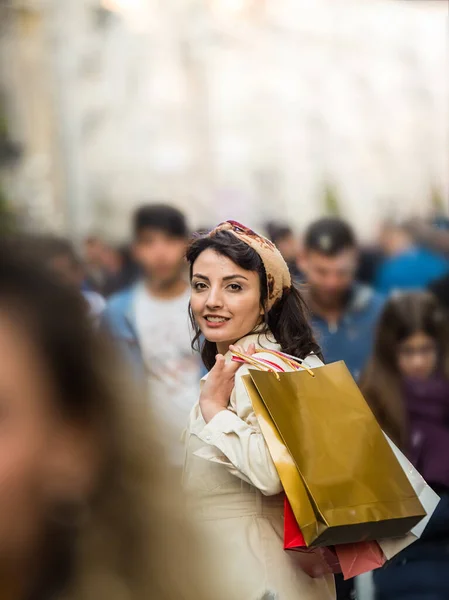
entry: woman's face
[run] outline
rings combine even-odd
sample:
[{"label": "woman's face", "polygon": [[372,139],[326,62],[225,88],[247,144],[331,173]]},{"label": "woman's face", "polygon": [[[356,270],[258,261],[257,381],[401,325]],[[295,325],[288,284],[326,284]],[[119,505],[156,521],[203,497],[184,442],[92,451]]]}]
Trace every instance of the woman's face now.
[{"label": "woman's face", "polygon": [[437,367],[438,357],[438,351],[435,339],[422,332],[420,332],[408,337],[399,345],[398,352],[398,363],[400,372],[403,376],[422,380],[426,380],[433,375]]},{"label": "woman's face", "polygon": [[6,558],[19,561],[28,560],[37,547],[49,506],[57,499],[77,494],[81,474],[85,468],[83,464],[80,437],[74,433],[74,428],[67,425],[55,408],[53,390],[47,371],[39,353],[30,340],[24,327],[0,310],[0,534],[0,572]]},{"label": "woman's face", "polygon": [[262,319],[263,312],[260,301],[260,279],[258,273],[243,269],[228,258],[209,248],[201,253],[193,265],[191,304],[192,310],[199,327],[207,340],[216,343],[219,352],[226,352],[230,344],[234,343],[251,332]]}]

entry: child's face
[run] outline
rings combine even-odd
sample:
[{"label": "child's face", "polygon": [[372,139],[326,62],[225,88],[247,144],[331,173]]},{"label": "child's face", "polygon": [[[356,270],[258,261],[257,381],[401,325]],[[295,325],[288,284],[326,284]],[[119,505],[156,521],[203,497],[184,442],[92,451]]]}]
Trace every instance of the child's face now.
[{"label": "child's face", "polygon": [[425,380],[432,376],[437,368],[438,356],[438,349],[435,339],[422,332],[420,332],[408,337],[399,345],[398,352],[398,364],[401,375],[421,380]]}]

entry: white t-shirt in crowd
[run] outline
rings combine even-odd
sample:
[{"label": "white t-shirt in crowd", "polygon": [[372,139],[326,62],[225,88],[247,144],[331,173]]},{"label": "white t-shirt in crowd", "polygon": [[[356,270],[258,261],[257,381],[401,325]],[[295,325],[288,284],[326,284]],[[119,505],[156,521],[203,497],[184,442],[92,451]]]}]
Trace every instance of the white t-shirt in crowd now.
[{"label": "white t-shirt in crowd", "polygon": [[88,304],[89,310],[89,314],[96,327],[99,324],[102,314],[106,307],[106,301],[101,295],[96,292],[92,291],[82,291],[83,296]]},{"label": "white t-shirt in crowd", "polygon": [[148,376],[149,396],[155,408],[156,417],[165,429],[164,434],[168,442],[168,456],[174,465],[182,466],[184,458],[184,446],[181,440],[182,433],[187,425],[190,411],[198,399],[201,368],[199,355],[192,350],[191,341],[193,333],[189,322],[188,309],[190,294],[189,288],[181,295],[173,299],[166,300],[155,298],[142,284],[136,292],[135,309],[137,333]]}]

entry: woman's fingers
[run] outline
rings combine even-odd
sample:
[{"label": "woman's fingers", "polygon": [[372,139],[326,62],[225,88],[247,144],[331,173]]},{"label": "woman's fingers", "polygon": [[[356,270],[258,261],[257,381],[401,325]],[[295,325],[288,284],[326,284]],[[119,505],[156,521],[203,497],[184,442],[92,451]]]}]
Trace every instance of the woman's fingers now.
[{"label": "woman's fingers", "polygon": [[234,376],[235,374],[241,366],[241,363],[234,361],[229,361],[226,365],[224,371],[231,376]]},{"label": "woman's fingers", "polygon": [[253,342],[252,344],[250,344],[246,350],[242,346],[238,345],[230,345],[229,349],[233,352],[237,352],[240,354],[253,355],[256,350],[256,346]]},{"label": "woman's fingers", "polygon": [[214,374],[219,374],[217,373],[222,372],[225,366],[225,359],[223,355],[219,354],[217,354],[215,364],[210,373],[214,372]]},{"label": "woman's fingers", "polygon": [[212,370],[215,376],[222,376],[226,378],[233,377],[241,365],[237,362],[233,361],[226,362],[224,355],[216,355],[216,361],[215,365]]},{"label": "woman's fingers", "polygon": [[[221,354],[216,354],[216,362],[212,370],[217,376],[221,373],[229,377],[233,377],[241,366],[241,363],[234,361],[230,361],[226,362],[225,357]],[[232,353],[236,353],[250,356],[254,354],[256,350],[255,343],[250,344],[246,350],[240,345],[230,345],[229,349]]]},{"label": "woman's fingers", "polygon": [[250,355],[251,357],[256,351],[256,346],[253,342],[252,344],[250,344],[246,352],[246,354]]}]

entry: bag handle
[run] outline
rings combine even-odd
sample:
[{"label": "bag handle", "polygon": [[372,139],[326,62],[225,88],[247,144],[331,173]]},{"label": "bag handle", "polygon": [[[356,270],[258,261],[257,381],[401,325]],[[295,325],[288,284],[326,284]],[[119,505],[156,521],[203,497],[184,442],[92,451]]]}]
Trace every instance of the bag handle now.
[{"label": "bag handle", "polygon": [[285,354],[279,351],[271,350],[260,348],[261,349],[256,349],[255,353],[267,353],[277,357],[284,361],[288,365],[295,370],[303,369],[307,371],[313,378],[315,375],[311,369],[300,362],[300,360]]},{"label": "bag handle", "polygon": [[[262,371],[274,373],[277,379],[280,381],[279,372],[285,372],[282,367],[264,359],[257,359],[253,356],[241,353],[237,351],[233,351],[232,360],[249,364],[256,367]],[[295,370],[298,370],[302,368],[308,372],[313,377],[315,377],[313,371],[309,368],[296,361],[286,357],[284,354],[276,351],[262,349],[258,349],[255,353],[267,353],[282,359],[285,363]]]},{"label": "bag handle", "polygon": [[257,359],[252,356],[245,354],[239,352],[234,350],[232,354],[232,360],[236,362],[240,362],[249,364],[256,367],[260,370],[267,372],[271,372],[275,374],[278,380],[280,379],[278,371],[274,368],[271,364],[259,359]]}]

